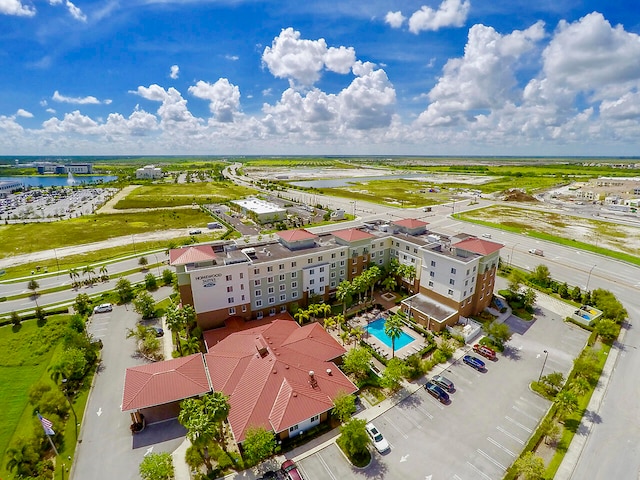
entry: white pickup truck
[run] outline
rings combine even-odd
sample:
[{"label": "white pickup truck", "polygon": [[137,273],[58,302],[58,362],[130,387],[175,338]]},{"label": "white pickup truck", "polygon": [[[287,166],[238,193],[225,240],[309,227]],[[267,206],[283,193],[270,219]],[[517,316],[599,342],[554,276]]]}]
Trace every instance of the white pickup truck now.
[{"label": "white pickup truck", "polygon": [[528,252],[535,255],[544,256],[544,254],[542,250],[541,249],[533,248],[531,249],[529,249]]}]

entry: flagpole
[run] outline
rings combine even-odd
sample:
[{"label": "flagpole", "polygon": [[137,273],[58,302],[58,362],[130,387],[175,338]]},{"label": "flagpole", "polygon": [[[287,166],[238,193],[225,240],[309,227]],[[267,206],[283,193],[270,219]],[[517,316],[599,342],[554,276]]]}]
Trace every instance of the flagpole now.
[{"label": "flagpole", "polygon": [[57,457],[59,454],[51,438],[51,436],[47,435],[46,435]]}]

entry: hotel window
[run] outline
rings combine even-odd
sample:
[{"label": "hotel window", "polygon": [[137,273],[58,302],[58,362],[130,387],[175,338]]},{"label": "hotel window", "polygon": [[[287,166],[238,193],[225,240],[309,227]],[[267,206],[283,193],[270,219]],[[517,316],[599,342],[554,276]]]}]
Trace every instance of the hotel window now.
[{"label": "hotel window", "polygon": [[270,294],[274,293],[274,287],[268,287],[268,294]]},{"label": "hotel window", "polygon": [[260,279],[256,279],[255,281],[254,279],[254,285],[256,286],[260,286],[261,282],[261,280]]},{"label": "hotel window", "polygon": [[326,267],[320,267],[319,271],[322,273],[323,271],[324,273],[325,268]]},{"label": "hotel window", "polygon": [[258,311],[256,318],[259,320],[263,318],[263,313],[261,310],[259,313]]},{"label": "hotel window", "polygon": [[315,273],[315,269],[310,269],[309,271],[310,275],[314,275]]},{"label": "hotel window", "polygon": [[432,260],[430,264],[431,264],[431,267],[435,267],[436,266],[436,262]]},{"label": "hotel window", "polygon": [[357,264],[357,259],[355,256],[352,261],[352,264],[355,264],[353,265]]},{"label": "hotel window", "polygon": [[466,297],[467,296],[467,292],[468,291],[464,290],[463,295],[463,297]]},{"label": "hotel window", "polygon": [[279,270],[284,270],[284,264],[279,264]]},{"label": "hotel window", "polygon": [[274,304],[275,302],[275,297],[269,297],[268,299],[268,303],[270,304]]},{"label": "hotel window", "polygon": [[261,307],[262,305],[262,301],[263,300],[259,299],[257,300],[256,301],[256,307]]},{"label": "hotel window", "polygon": [[232,281],[232,275],[226,275],[226,281]]},{"label": "hotel window", "polygon": [[297,291],[293,291],[291,295],[292,298],[297,298],[298,294],[298,292]]},{"label": "hotel window", "polygon": [[242,305],[242,312],[246,312],[247,310],[247,309],[246,305]]},{"label": "hotel window", "polygon": [[240,284],[240,290],[244,290],[244,284]]},{"label": "hotel window", "polygon": [[281,291],[285,291],[286,289],[286,285],[282,284],[280,285],[279,286],[279,290]]},{"label": "hotel window", "polygon": [[332,288],[335,288],[336,284],[335,280],[334,282],[333,280],[330,285]]},{"label": "hotel window", "polygon": [[336,272],[331,272],[331,278],[335,278],[336,276]]},{"label": "hotel window", "polygon": [[468,276],[470,274],[470,270],[468,269],[467,268],[466,275]]},{"label": "hotel window", "polygon": [[335,262],[330,264],[332,265],[330,266],[332,269],[336,268],[336,264]]},{"label": "hotel window", "polygon": [[291,274],[291,278],[296,278],[297,276],[297,272],[292,272]]},{"label": "hotel window", "polygon": [[315,291],[314,289],[310,289],[309,294],[311,295],[315,295]]},{"label": "hotel window", "polygon": [[258,268],[254,268],[254,272],[252,273],[257,274],[261,273],[260,272],[260,269]]},{"label": "hotel window", "polygon": [[450,279],[450,285],[455,285],[455,281],[454,279]]},{"label": "hotel window", "polygon": [[308,264],[312,264],[313,261],[310,257],[308,260]]},{"label": "hotel window", "polygon": [[292,282],[291,284],[291,288],[293,289],[297,288],[297,282]]},{"label": "hotel window", "polygon": [[241,296],[241,301],[245,301],[245,296],[243,293]]},{"label": "hotel window", "polygon": [[268,272],[272,272],[273,270],[273,266],[268,266],[267,269]]},{"label": "hotel window", "polygon": [[291,263],[291,267],[294,268],[296,267],[297,263],[298,262],[294,261],[292,262]]},{"label": "hotel window", "polygon": [[243,272],[240,272],[239,274],[239,278],[242,279],[244,278]]},{"label": "hotel window", "polygon": [[311,422],[314,422],[319,420],[319,415],[316,415],[311,418]]},{"label": "hotel window", "polygon": [[262,293],[260,289],[259,289],[255,291],[255,296],[259,297],[260,295],[261,297]]},{"label": "hotel window", "polygon": [[430,272],[430,277],[433,277],[431,278],[435,277],[435,272],[433,271]]},{"label": "hotel window", "polygon": [[279,280],[282,281],[286,280],[285,279],[285,275],[283,274],[282,274],[279,276]]},{"label": "hotel window", "polygon": [[309,284],[312,285],[316,282],[315,281],[314,279],[310,279]]},{"label": "hotel window", "polygon": [[270,316],[272,316],[276,314],[276,309],[274,308],[270,308],[269,313]]},{"label": "hotel window", "polygon": [[341,251],[341,256],[345,256],[345,251]]},{"label": "hotel window", "polygon": [[343,269],[341,270],[340,271],[340,276],[343,277],[345,276],[345,270]]},{"label": "hotel window", "polygon": [[414,248],[413,251],[414,254],[417,254],[417,248]]},{"label": "hotel window", "polygon": [[282,305],[280,308],[280,312],[283,313],[284,313],[288,310],[287,309],[286,305]]},{"label": "hotel window", "polygon": [[381,259],[383,258],[379,259],[379,264],[382,265],[383,263],[383,259]]},{"label": "hotel window", "polygon": [[336,258],[336,254],[334,253],[332,253],[331,256],[332,260],[334,258]]},{"label": "hotel window", "polygon": [[357,273],[357,269],[354,267],[352,270],[352,274],[356,274]]},{"label": "hotel window", "polygon": [[473,267],[473,271],[475,274],[476,270],[476,266]]},{"label": "hotel window", "polygon": [[409,251],[410,249],[411,248],[407,245],[406,247],[406,251]]},{"label": "hotel window", "polygon": [[320,277],[319,279],[320,283],[324,283],[325,279],[325,277]]},{"label": "hotel window", "polygon": [[429,287],[433,287],[434,283],[433,281],[429,281],[428,284]]},{"label": "hotel window", "polygon": [[268,283],[273,283],[274,279],[274,277],[268,277],[267,279]]},{"label": "hotel window", "polygon": [[295,432],[294,431],[298,430],[298,425],[295,425],[289,428],[290,433],[291,432]]},{"label": "hotel window", "polygon": [[453,268],[452,266],[451,270],[451,274],[456,274],[456,268]]},{"label": "hotel window", "polygon": [[465,286],[468,286],[468,280],[465,280]]},{"label": "hotel window", "polygon": [[230,309],[229,307],[229,315],[235,315],[236,311],[235,307],[231,307]]},{"label": "hotel window", "polygon": [[228,286],[227,289],[227,293],[229,293],[233,292],[233,286]]},{"label": "hotel window", "polygon": [[234,303],[234,297],[228,297],[228,303],[230,304]]},{"label": "hotel window", "polygon": [[318,262],[322,262],[323,260],[323,256],[319,256],[318,258]]},{"label": "hotel window", "polygon": [[340,262],[340,266],[343,267],[345,266],[345,261],[343,260],[341,261]]},{"label": "hotel window", "polygon": [[280,301],[285,301],[286,299],[286,294],[281,294],[280,297]]},{"label": "hotel window", "polygon": [[448,295],[452,295],[451,296],[453,295],[453,290],[449,289],[448,291]]}]

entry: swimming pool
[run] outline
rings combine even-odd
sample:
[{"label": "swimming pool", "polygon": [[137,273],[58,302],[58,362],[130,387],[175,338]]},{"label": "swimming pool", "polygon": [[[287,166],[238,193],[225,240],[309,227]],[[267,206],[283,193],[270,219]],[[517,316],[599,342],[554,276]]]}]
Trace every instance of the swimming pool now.
[{"label": "swimming pool", "polygon": [[[390,348],[392,348],[392,343],[391,338],[386,335],[384,328],[385,322],[385,318],[379,318],[367,325],[368,332]],[[416,339],[403,331],[400,337],[395,340],[395,350],[398,350],[406,346]]]}]

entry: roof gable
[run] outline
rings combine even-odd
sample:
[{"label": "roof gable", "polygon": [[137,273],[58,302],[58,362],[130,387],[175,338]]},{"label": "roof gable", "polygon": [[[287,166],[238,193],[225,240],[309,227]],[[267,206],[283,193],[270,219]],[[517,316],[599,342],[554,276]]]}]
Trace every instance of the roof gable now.
[{"label": "roof gable", "polygon": [[489,255],[498,251],[504,246],[498,243],[474,237],[471,237],[456,243],[453,245],[455,248],[459,248],[465,250],[484,256]]},{"label": "roof gable", "polygon": [[205,366],[203,355],[199,353],[190,356],[128,368],[125,373],[125,381],[121,411],[133,410],[169,403],[187,398],[204,394],[211,391],[211,387]]},{"label": "roof gable", "polygon": [[305,229],[297,229],[293,230],[286,230],[277,232],[277,235],[284,240],[289,243],[317,238],[318,236],[310,232]]},{"label": "roof gable", "polygon": [[428,225],[428,223],[417,219],[411,218],[404,219],[391,222],[396,225],[410,229],[414,229],[424,227]]},{"label": "roof gable", "polygon": [[354,242],[374,238],[374,235],[362,230],[355,228],[351,228],[349,229],[341,230],[332,232],[333,235],[338,238],[348,242]]},{"label": "roof gable", "polygon": [[186,248],[172,249],[169,253],[171,265],[183,265],[191,263],[207,262],[216,259],[216,256],[211,245],[199,245],[195,246],[191,246]]}]

